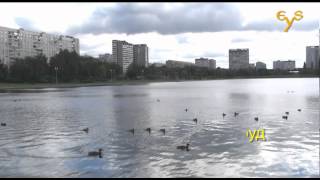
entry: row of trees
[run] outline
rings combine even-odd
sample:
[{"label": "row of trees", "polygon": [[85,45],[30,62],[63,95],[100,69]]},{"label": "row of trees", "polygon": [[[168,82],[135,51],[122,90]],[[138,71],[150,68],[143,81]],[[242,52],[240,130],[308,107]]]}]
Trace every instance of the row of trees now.
[{"label": "row of trees", "polygon": [[[189,66],[182,68],[168,68],[164,66],[160,67],[153,66],[145,67],[139,67],[133,64],[129,68],[125,76],[122,75],[122,71],[119,65],[111,63],[102,62],[95,58],[88,56],[80,56],[75,52],[70,52],[65,50],[50,59],[49,63],[47,63],[47,59],[43,54],[35,57],[28,57],[21,59],[17,59],[10,65],[10,69],[3,64],[0,64],[0,82],[46,82],[48,83],[56,81],[56,76],[59,82],[88,82],[107,81],[111,79],[128,79],[135,80],[139,79],[156,80],[191,80],[223,78],[246,77],[273,76],[285,75],[289,76],[293,74],[287,71],[262,69],[258,70],[253,69],[233,71],[226,69],[219,68],[215,69],[202,68],[202,67]],[[319,74],[319,71],[309,70],[304,67],[294,76],[305,75],[312,75]]]},{"label": "row of trees", "polygon": [[277,76],[287,76],[314,75],[318,74],[319,76],[319,71],[305,69],[301,69],[298,74],[294,74],[288,71],[284,70],[279,70],[259,69],[237,70],[231,71],[233,70],[219,68],[215,69],[210,69],[202,67],[189,66],[182,68],[166,68],[165,66],[161,67],[149,66],[151,67],[146,68],[131,66],[128,70],[127,77],[131,79],[138,79],[143,78],[155,80],[191,80],[210,79],[225,78],[246,77]]},{"label": "row of trees", "polygon": [[55,82],[57,78],[61,82],[86,82],[103,81],[110,80],[112,76],[116,78],[120,76],[121,72],[121,69],[118,65],[99,61],[95,58],[88,56],[80,56],[75,52],[70,52],[65,50],[50,59],[49,63],[47,63],[47,59],[44,55],[40,55],[33,57],[28,57],[21,59],[17,59],[11,64],[9,68],[2,64],[0,64],[0,81],[11,82]]}]

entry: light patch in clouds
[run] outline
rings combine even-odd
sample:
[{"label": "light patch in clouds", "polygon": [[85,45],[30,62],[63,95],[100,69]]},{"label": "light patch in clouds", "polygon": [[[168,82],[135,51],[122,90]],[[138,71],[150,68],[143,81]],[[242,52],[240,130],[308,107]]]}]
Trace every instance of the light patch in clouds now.
[{"label": "light patch in clouds", "polygon": [[15,17],[15,23],[21,28],[22,28],[32,31],[39,31],[39,29],[37,29],[31,21],[25,18],[21,17],[17,17],[16,19]]}]

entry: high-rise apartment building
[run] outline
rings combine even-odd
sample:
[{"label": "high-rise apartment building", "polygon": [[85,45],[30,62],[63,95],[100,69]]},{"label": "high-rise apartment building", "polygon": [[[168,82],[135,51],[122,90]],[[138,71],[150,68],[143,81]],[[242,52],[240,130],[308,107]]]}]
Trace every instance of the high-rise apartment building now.
[{"label": "high-rise apartment building", "polygon": [[133,60],[134,64],[140,67],[148,67],[149,61],[148,46],[145,44],[136,44],[134,45],[133,46],[133,54],[134,52],[133,58],[134,58]]},{"label": "high-rise apartment building", "polygon": [[28,56],[36,56],[40,54],[45,55],[48,59],[49,63],[50,58],[57,54],[62,50],[67,50],[71,52],[74,51],[79,54],[79,39],[70,36],[56,35],[48,34],[44,32],[36,32],[25,30],[21,28],[19,29],[15,29],[4,27],[0,27],[0,62],[9,65],[14,59],[27,57]]},{"label": "high-rise apartment building", "polygon": [[231,70],[248,69],[249,67],[249,49],[230,49],[229,52],[229,69]]},{"label": "high-rise apartment building", "polygon": [[319,52],[319,46],[307,46],[306,49],[306,68],[311,69],[319,69],[319,63],[320,59]]},{"label": "high-rise apartment building", "polygon": [[133,62],[133,44],[131,44],[125,41],[113,40],[112,43],[112,54],[113,62],[115,62],[122,67],[122,71],[125,75],[129,67]]}]

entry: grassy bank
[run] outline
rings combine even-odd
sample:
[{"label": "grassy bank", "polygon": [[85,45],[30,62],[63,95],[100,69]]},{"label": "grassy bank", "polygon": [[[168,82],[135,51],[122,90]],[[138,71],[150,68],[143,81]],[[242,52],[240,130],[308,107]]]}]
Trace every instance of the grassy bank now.
[{"label": "grassy bank", "polygon": [[103,82],[80,83],[73,82],[71,83],[57,83],[59,84],[51,83],[1,83],[0,81],[0,90],[11,90],[28,89],[32,89],[53,88],[68,88],[79,87],[100,86],[107,86],[128,85],[133,85],[150,83],[155,82],[172,82],[193,81],[217,80],[234,79],[250,79],[271,78],[316,78],[319,76],[311,75],[313,76],[308,75],[302,76],[295,76],[291,75],[287,76],[278,76],[272,75],[274,76],[268,76],[246,77],[238,77],[218,78],[212,79],[190,80],[122,80]]}]

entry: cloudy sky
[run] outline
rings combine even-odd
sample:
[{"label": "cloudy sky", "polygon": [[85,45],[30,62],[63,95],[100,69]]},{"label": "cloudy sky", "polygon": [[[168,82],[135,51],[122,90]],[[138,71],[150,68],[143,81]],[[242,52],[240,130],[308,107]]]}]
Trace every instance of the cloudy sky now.
[{"label": "cloudy sky", "polygon": [[[305,57],[306,46],[319,44],[319,37],[320,3],[0,3],[0,26],[15,28],[20,28],[57,34],[71,35],[80,39],[80,53],[97,57],[100,53],[112,53],[112,39],[125,40],[131,43],[146,43],[149,47],[149,62],[164,62],[169,59],[194,62],[194,58],[205,57],[216,59],[218,67],[228,68],[228,50],[232,48],[250,48],[250,63],[261,61],[265,62],[268,68],[272,68],[272,60],[286,60],[291,59],[296,60],[296,67],[302,67]],[[297,10],[303,11],[304,19],[294,22],[289,32],[283,32],[286,22],[277,20],[276,13],[281,10],[286,11],[286,15],[291,19]]]}]

